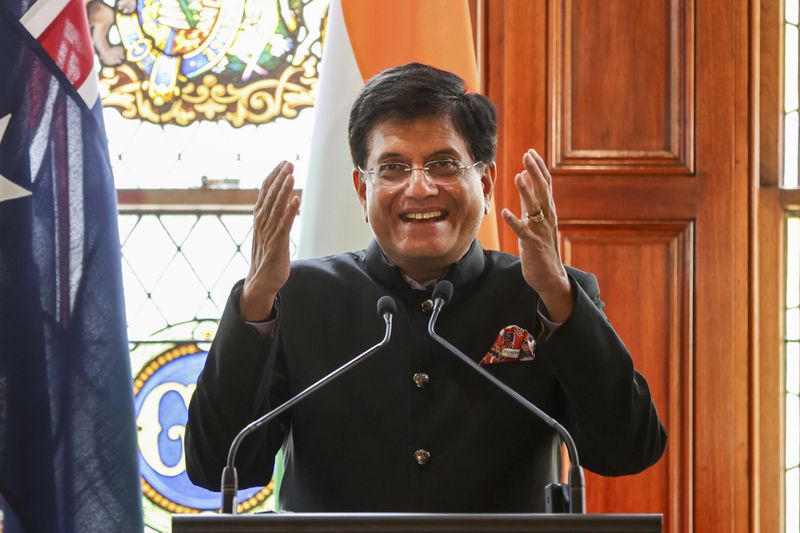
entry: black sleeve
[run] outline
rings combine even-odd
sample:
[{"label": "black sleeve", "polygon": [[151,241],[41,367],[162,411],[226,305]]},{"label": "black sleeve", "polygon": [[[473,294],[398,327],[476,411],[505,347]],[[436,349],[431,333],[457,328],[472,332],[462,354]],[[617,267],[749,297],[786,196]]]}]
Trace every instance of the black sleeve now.
[{"label": "black sleeve", "polygon": [[659,420],[646,380],[635,370],[630,354],[604,315],[597,282],[593,275],[569,270],[575,303],[573,313],[541,346],[541,352],[559,381],[568,406],[557,418],[575,438],[581,464],[596,473],[609,476],[639,473],[659,460],[666,447],[667,435]]},{"label": "black sleeve", "polygon": [[[285,367],[279,347],[280,315],[272,336],[263,337],[240,317],[238,304],[242,285],[241,280],[234,287],[228,300],[214,340],[190,404],[185,437],[186,465],[188,476],[194,484],[215,491],[219,490],[222,470],[226,463],[229,445],[243,427],[285,399],[287,386]],[[282,443],[285,421],[277,421],[259,429],[242,441],[235,460],[240,488],[265,485],[271,480],[275,455]]]}]

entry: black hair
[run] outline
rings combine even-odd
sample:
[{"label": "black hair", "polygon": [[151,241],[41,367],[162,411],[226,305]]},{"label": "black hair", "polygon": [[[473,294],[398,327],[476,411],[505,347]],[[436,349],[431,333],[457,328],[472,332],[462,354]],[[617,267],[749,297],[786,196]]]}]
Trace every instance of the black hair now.
[{"label": "black hair", "polygon": [[437,117],[448,117],[456,130],[466,142],[471,156],[475,162],[493,163],[496,154],[497,142],[497,124],[495,107],[488,98],[478,93],[468,92],[464,80],[452,73],[418,63],[409,63],[382,71],[367,82],[351,108],[348,127],[348,137],[352,160],[355,166],[364,168],[368,155],[368,137],[375,125],[386,120],[413,121],[420,118]]}]

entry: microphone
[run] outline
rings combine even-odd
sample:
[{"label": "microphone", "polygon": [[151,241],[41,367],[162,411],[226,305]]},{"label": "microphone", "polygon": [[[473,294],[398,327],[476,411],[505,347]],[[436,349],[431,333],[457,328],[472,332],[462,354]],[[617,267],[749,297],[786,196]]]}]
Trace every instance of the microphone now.
[{"label": "microphone", "polygon": [[436,342],[463,361],[467,366],[499,388],[555,431],[561,438],[567,447],[571,463],[569,475],[569,483],[565,485],[558,483],[548,485],[545,490],[548,512],[568,512],[574,514],[585,514],[585,503],[584,474],[579,462],[578,453],[574,441],[568,431],[559,423],[521,395],[480,366],[465,354],[436,333],[434,327],[440,313],[444,306],[451,300],[454,289],[452,283],[446,280],[438,281],[433,291],[432,296],[434,304],[428,326],[428,334]]},{"label": "microphone", "polygon": [[238,480],[234,463],[237,451],[243,439],[254,431],[283,413],[304,399],[351,369],[363,361],[388,343],[391,337],[393,316],[396,312],[396,303],[392,297],[384,295],[377,302],[378,315],[385,321],[385,332],[382,340],[340,367],[331,372],[279,406],[258,418],[243,428],[236,436],[229,449],[226,465],[223,470],[221,482],[221,513],[236,514],[236,493],[238,489]]}]

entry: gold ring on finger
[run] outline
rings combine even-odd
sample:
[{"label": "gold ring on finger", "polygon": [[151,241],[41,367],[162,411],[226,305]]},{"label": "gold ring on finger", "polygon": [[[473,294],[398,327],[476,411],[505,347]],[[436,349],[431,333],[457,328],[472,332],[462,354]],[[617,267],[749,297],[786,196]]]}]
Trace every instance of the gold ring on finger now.
[{"label": "gold ring on finger", "polygon": [[527,215],[527,219],[537,224],[542,222],[545,218],[543,213],[541,209],[537,212],[538,213],[531,215],[533,214],[528,213]]}]

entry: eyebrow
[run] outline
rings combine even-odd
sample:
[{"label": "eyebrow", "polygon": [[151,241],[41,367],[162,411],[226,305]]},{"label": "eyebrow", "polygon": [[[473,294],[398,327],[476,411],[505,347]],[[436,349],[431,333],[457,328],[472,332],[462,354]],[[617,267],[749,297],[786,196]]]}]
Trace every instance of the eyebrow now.
[{"label": "eyebrow", "polygon": [[[459,159],[460,156],[456,150],[451,148],[443,148],[432,153],[425,157],[425,161],[432,161],[443,157],[455,159]],[[397,152],[385,152],[378,157],[377,162],[384,162],[393,159],[397,159],[407,161],[408,157]]]}]

